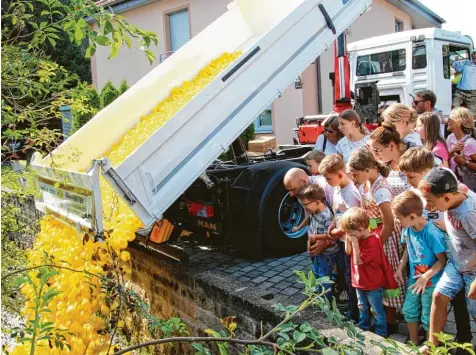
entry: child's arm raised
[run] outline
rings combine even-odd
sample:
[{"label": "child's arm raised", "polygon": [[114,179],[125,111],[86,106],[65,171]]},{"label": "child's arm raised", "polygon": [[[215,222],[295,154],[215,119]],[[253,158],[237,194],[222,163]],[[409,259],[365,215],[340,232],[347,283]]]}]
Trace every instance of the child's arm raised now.
[{"label": "child's arm raised", "polygon": [[354,265],[359,265],[363,264],[363,262],[361,258],[359,243],[358,239],[354,237],[351,237],[352,252],[354,257],[353,260]]},{"label": "child's arm raised", "polygon": [[430,269],[423,274],[419,274],[414,276],[417,280],[413,285],[408,288],[413,289],[412,293],[417,294],[423,294],[426,288],[428,281],[444,267],[446,263],[446,253],[440,253],[436,255],[438,260],[430,267]]},{"label": "child's arm raised", "polygon": [[296,232],[300,230],[309,224],[310,220],[310,216],[309,215],[304,218],[304,220],[297,226],[292,228],[292,231],[295,232]]}]

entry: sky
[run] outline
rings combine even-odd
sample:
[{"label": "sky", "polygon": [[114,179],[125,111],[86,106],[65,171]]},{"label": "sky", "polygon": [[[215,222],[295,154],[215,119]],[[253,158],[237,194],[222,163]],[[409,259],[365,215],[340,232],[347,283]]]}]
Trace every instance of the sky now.
[{"label": "sky", "polygon": [[462,34],[470,35],[475,43],[476,46],[476,25],[475,21],[476,7],[476,0],[418,0],[441,17],[447,21],[443,24],[443,28],[452,31],[461,31]]}]

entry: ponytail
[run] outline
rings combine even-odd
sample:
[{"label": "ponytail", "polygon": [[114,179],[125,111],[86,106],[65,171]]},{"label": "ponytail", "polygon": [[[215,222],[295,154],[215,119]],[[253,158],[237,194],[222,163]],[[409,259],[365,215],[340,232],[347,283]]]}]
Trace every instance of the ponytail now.
[{"label": "ponytail", "polygon": [[360,171],[364,171],[366,169],[376,169],[381,176],[388,177],[390,171],[388,167],[378,162],[368,148],[361,148],[361,149],[353,152],[350,157],[348,163],[348,167],[354,170]]},{"label": "ponytail", "polygon": [[361,119],[357,112],[351,109],[347,109],[340,114],[339,117],[340,118],[350,122],[354,122],[357,127],[358,127],[360,132],[365,135],[366,135],[370,134],[366,127],[363,126]]}]

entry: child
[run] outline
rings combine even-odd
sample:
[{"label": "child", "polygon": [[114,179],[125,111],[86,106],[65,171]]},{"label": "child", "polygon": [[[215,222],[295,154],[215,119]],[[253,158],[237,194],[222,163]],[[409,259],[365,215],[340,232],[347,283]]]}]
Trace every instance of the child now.
[{"label": "child", "polygon": [[[449,240],[450,259],[434,291],[430,320],[430,341],[437,345],[438,343],[437,337],[433,335],[443,330],[446,322],[447,305],[465,285],[467,295],[466,300],[470,314],[476,319],[476,194],[470,190],[465,194],[458,191],[458,182],[451,171],[441,168],[432,168],[425,176],[418,186],[429,207],[443,211]],[[423,347],[420,351],[424,353],[429,352],[428,347]]]},{"label": "child", "polygon": [[315,150],[308,153],[305,158],[308,169],[310,173],[314,176],[320,175],[319,170],[319,166],[321,162],[325,157],[325,154],[321,151],[315,151]]},{"label": "child", "polygon": [[[345,211],[352,207],[361,207],[361,198],[358,190],[348,176],[346,172],[346,168],[343,159],[337,155],[330,155],[323,159],[320,165],[319,170],[330,186],[334,187],[333,208],[335,217],[329,229],[329,234],[333,239],[337,240],[344,237],[344,233],[339,226],[339,221]],[[345,246],[343,241],[338,241],[337,244],[340,249],[340,255],[339,266],[340,270],[345,270],[345,281],[349,297],[348,301],[349,307],[349,312],[348,317],[356,321],[358,318],[357,300],[355,290],[351,285],[350,257],[345,252]],[[354,262],[359,263],[358,255],[354,258]]]},{"label": "child", "polygon": [[362,125],[362,120],[356,111],[349,109],[341,113],[338,118],[339,124],[339,129],[345,136],[337,142],[336,147],[337,152],[346,163],[353,150],[363,147],[367,143],[369,131]]},{"label": "child", "polygon": [[424,147],[433,153],[437,157],[442,161],[441,166],[448,167],[449,165],[449,152],[444,138],[440,136],[440,127],[441,123],[440,118],[437,113],[431,112],[425,112],[419,116],[417,121],[416,130],[424,143]]},{"label": "child", "polygon": [[[310,215],[310,219],[308,231],[308,247],[311,257],[313,271],[317,279],[326,276],[331,277],[333,268],[337,259],[338,248],[335,241],[329,237],[328,232],[329,227],[334,217],[331,209],[326,202],[326,196],[324,190],[318,185],[308,185],[296,196]],[[312,253],[310,247],[316,243],[323,244],[324,250],[318,254]],[[324,285],[326,290],[331,291],[331,284]],[[331,299],[333,293],[327,292],[326,296]]]},{"label": "child", "polygon": [[[387,336],[387,327],[385,310],[382,303],[383,297],[383,289],[388,287],[393,288],[397,286],[392,274],[388,275],[388,271],[391,270],[378,237],[369,231],[369,219],[365,211],[360,208],[350,208],[343,215],[340,221],[340,225],[346,236],[345,248],[346,252],[350,256],[352,260],[359,254],[361,263],[358,265],[352,261],[351,265],[352,285],[357,291],[360,313],[358,324],[359,327],[365,330],[369,330],[370,326],[370,306],[375,314],[375,331],[378,335]],[[390,275],[391,280],[387,280]]]},{"label": "child", "polygon": [[[348,163],[348,170],[353,180],[360,185],[359,189],[362,200],[362,205],[370,220],[370,226],[371,232],[379,237],[386,256],[392,268],[393,272],[397,271],[402,253],[402,249],[400,245],[401,233],[401,229],[399,224],[394,222],[394,218],[391,207],[391,203],[394,197],[391,188],[386,179],[389,173],[389,169],[385,166],[379,163],[368,149],[364,148],[353,152]],[[405,290],[405,284],[400,285],[400,295],[396,297],[384,297],[383,303],[386,307],[387,319],[387,329],[389,334],[393,333],[397,331],[397,308],[402,309]]]},{"label": "child", "polygon": [[[414,189],[413,191],[422,196],[417,188],[424,175],[434,167],[434,163],[433,154],[425,148],[410,148],[400,157],[399,168],[405,175],[407,180]],[[471,331],[470,320],[465,300],[465,293],[462,289],[451,302],[455,318],[457,338],[459,343],[471,342],[472,336]],[[423,216],[429,221],[433,222],[441,231],[445,232],[446,238],[446,229],[444,215],[441,211],[434,209],[427,211],[426,200],[422,198],[423,206]],[[460,190],[466,193],[467,189],[464,185],[460,185]]]},{"label": "child", "polygon": [[433,223],[427,221],[422,214],[423,208],[423,203],[420,196],[413,191],[408,190],[402,193],[393,200],[392,207],[395,217],[400,223],[403,228],[402,238],[401,242],[407,246],[394,277],[402,284],[406,283],[402,276],[409,260],[410,266],[410,276],[403,309],[403,314],[408,327],[410,340],[413,344],[418,345],[418,322],[422,323],[425,330],[429,330],[430,313],[433,291],[442,274],[446,259],[445,251],[446,247],[444,235]]}]

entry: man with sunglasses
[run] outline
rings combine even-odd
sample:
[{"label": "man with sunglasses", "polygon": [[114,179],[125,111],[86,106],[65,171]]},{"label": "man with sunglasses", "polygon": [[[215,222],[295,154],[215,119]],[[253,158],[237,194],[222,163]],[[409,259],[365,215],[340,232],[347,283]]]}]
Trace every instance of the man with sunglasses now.
[{"label": "man with sunglasses", "polygon": [[448,122],[448,119],[445,118],[441,110],[435,108],[437,98],[434,92],[430,90],[424,90],[416,93],[412,105],[419,115],[428,112],[432,112],[436,114],[440,117],[440,134],[442,138],[446,138],[446,130],[445,126]]}]

